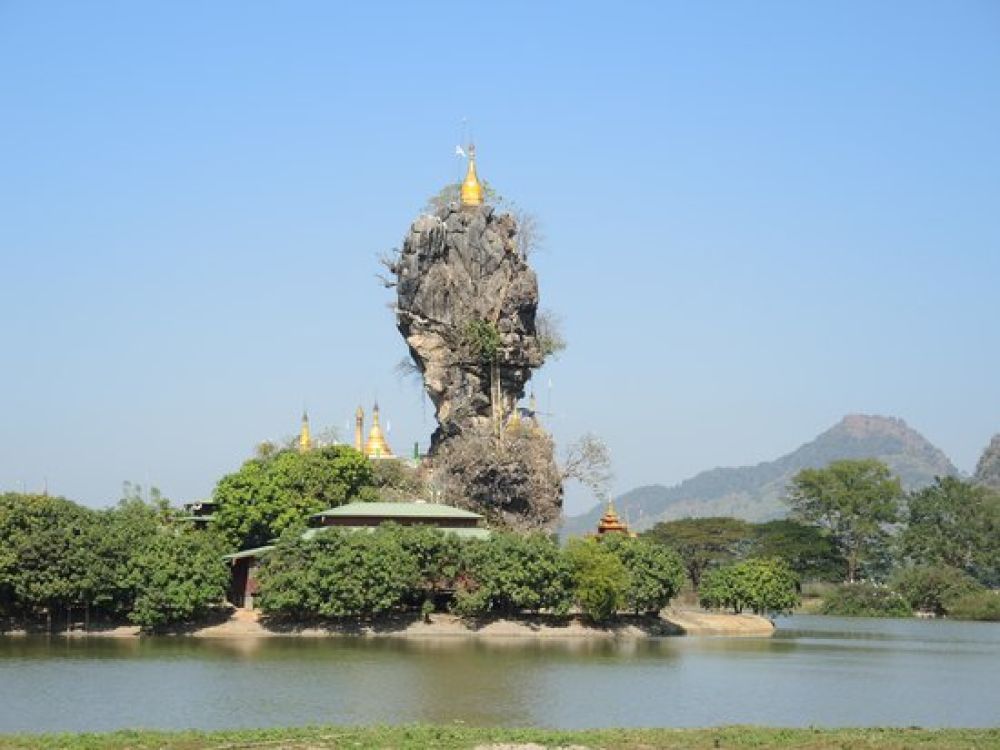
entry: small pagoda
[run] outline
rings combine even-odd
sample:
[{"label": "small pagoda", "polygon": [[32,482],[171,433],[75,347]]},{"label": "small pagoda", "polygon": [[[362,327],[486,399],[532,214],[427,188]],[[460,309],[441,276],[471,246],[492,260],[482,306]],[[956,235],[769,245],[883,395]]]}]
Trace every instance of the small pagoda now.
[{"label": "small pagoda", "polygon": [[607,507],[604,513],[598,522],[597,531],[598,536],[614,533],[620,533],[630,537],[636,535],[630,531],[628,525],[620,519],[614,506],[613,501],[609,499]]}]

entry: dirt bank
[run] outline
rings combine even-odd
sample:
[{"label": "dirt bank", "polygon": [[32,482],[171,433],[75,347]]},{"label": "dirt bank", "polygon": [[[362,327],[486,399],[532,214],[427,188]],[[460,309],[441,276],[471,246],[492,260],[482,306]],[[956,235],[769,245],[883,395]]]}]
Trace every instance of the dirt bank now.
[{"label": "dirt bank", "polygon": [[[767,637],[773,633],[775,627],[768,619],[750,614],[734,615],[683,609],[667,609],[658,617],[626,617],[611,625],[599,627],[573,617],[559,618],[543,616],[467,621],[450,614],[434,614],[427,623],[417,616],[389,618],[370,623],[330,623],[306,625],[276,621],[262,617],[259,612],[232,610],[227,617],[214,624],[186,629],[168,634],[207,638],[268,637],[314,637],[347,636],[408,638],[466,637],[485,638],[579,638],[598,639],[637,638],[691,635]],[[96,637],[133,638],[141,635],[137,626],[122,626],[88,631],[77,630],[61,633],[70,637]],[[14,632],[9,635],[23,635],[23,632]]]}]

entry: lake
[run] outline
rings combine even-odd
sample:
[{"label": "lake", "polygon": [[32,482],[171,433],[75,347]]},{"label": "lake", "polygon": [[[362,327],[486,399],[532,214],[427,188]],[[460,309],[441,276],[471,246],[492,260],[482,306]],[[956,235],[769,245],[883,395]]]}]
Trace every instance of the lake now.
[{"label": "lake", "polygon": [[621,642],[442,639],[430,640],[315,638],[279,638],[236,640],[177,638],[125,639],[38,637],[0,637],[0,732],[110,730],[124,727],[175,729],[418,722],[566,728],[668,726],[685,727],[740,723],[793,726],[919,725],[926,727],[983,727],[1000,725],[1000,624],[794,616],[780,619],[774,638],[681,637]]}]

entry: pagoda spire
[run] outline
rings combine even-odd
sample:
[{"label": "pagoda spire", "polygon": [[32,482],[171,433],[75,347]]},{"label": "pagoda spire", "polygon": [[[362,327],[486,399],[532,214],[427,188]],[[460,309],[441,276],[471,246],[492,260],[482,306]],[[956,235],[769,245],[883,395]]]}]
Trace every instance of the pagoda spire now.
[{"label": "pagoda spire", "polygon": [[302,416],[299,436],[298,441],[298,450],[302,453],[309,451],[312,447],[312,442],[308,414],[304,409]]},{"label": "pagoda spire", "polygon": [[377,402],[375,402],[373,407],[372,416],[372,424],[364,450],[364,454],[370,458],[392,458],[394,455],[385,438],[380,425],[380,410]]},{"label": "pagoda spire", "polygon": [[362,452],[364,448],[364,409],[359,405],[356,410],[355,417],[354,446],[358,452]]},{"label": "pagoda spire", "polygon": [[476,207],[482,205],[484,201],[484,190],[477,176],[475,160],[475,144],[470,144],[467,151],[468,161],[468,165],[466,177],[461,185],[460,192],[462,206]]}]

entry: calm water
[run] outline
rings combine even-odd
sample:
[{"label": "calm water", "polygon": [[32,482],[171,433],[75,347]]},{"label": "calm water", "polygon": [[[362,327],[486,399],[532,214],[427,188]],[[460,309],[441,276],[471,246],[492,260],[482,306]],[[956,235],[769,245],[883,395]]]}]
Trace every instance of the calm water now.
[{"label": "calm water", "polygon": [[315,639],[218,640],[170,639],[136,640],[37,638],[0,638],[0,731],[105,730],[126,727],[171,728],[218,728],[331,723],[462,722],[485,725],[533,725],[569,728],[604,726],[702,726],[729,723],[842,726],[849,725],[1000,726],[1000,624],[794,617],[781,620],[774,639],[676,638],[627,643],[426,641]]}]

